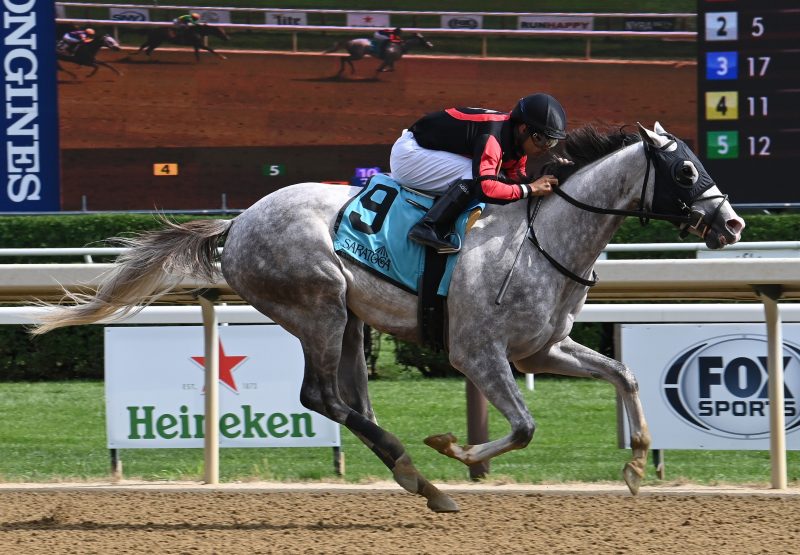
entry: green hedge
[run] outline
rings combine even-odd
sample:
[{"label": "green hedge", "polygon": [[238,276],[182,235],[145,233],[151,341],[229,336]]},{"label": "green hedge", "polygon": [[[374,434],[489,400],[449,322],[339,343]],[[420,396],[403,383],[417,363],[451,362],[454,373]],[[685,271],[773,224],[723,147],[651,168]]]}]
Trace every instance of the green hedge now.
[{"label": "green hedge", "polygon": [[[89,326],[59,330],[43,336],[31,337],[22,326],[0,326],[0,380],[31,380],[100,379],[103,374],[103,349],[102,326]],[[0,232],[4,247],[67,247],[104,246],[106,238],[160,227],[154,216],[143,214],[118,215],[10,216],[0,217]],[[796,240],[800,235],[800,214],[764,215],[744,215],[747,223],[743,241]],[[396,360],[400,365],[419,370],[423,375],[434,376],[451,375],[453,371],[442,353],[432,353],[416,346],[398,342],[396,346]],[[676,238],[675,229],[669,224],[654,222],[643,228],[635,219],[629,218],[615,236],[615,243],[675,242]],[[578,324],[572,334],[576,340],[608,354],[610,348],[607,331],[600,324]],[[64,258],[48,259],[30,257],[6,258],[1,263],[24,262],[65,262]],[[643,253],[642,256],[674,256],[679,254]],[[180,221],[198,218],[187,216],[176,218]]]}]

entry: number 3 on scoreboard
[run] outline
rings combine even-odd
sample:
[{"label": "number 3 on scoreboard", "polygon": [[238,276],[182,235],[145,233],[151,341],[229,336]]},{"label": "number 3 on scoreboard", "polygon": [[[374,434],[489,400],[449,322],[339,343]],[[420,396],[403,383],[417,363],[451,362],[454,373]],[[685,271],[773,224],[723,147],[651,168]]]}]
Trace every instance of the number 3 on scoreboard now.
[{"label": "number 3 on scoreboard", "polygon": [[706,119],[711,120],[734,120],[738,119],[738,92],[734,91],[720,91],[716,92],[706,92]]}]

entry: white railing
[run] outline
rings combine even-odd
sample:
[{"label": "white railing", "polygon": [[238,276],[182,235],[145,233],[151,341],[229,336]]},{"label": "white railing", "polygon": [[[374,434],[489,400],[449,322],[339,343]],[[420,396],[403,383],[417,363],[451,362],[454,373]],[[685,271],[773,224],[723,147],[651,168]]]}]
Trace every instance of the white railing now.
[{"label": "white railing", "polygon": [[[781,311],[797,319],[799,305],[777,304],[782,299],[800,300],[800,258],[784,258],[692,260],[601,260],[595,265],[600,281],[590,292],[590,299],[649,300],[656,298],[684,299],[705,298],[758,301],[763,304],[767,330],[769,381],[775,386],[769,388],[772,474],[772,488],[786,489],[785,429],[780,425],[783,405],[783,373],[781,327]],[[25,302],[31,295],[58,296],[63,289],[90,288],[98,283],[112,264],[0,264],[0,296],[7,302]],[[710,315],[717,310],[717,305],[654,305],[639,305],[635,308],[622,305],[590,305],[581,312],[601,319],[583,321],[675,321],[668,318],[679,315],[682,320],[700,318],[704,321],[718,321]],[[196,298],[187,294],[187,289],[208,288],[227,289],[228,297],[241,301],[224,282],[212,284],[184,281],[175,301],[200,303],[200,316],[205,329],[206,353],[215,352],[209,347],[217,344],[218,311],[241,311],[244,317],[260,319],[251,310],[215,306],[213,301],[202,295]],[[36,321],[36,309],[0,308],[0,313],[12,323],[20,323],[14,318],[25,318],[29,324]],[[206,354],[206,391],[212,391],[218,379],[218,358]],[[218,462],[207,442],[206,449],[206,483],[218,483]],[[721,310],[736,321],[756,320],[757,314],[751,309],[743,309],[738,304]],[[176,314],[175,309],[159,313],[153,311],[162,307],[149,307],[140,317],[161,318]],[[207,421],[217,422],[219,410],[209,396],[206,407]],[[36,249],[3,249],[0,254],[19,255]],[[197,318],[197,307],[185,307],[181,317]]]}]

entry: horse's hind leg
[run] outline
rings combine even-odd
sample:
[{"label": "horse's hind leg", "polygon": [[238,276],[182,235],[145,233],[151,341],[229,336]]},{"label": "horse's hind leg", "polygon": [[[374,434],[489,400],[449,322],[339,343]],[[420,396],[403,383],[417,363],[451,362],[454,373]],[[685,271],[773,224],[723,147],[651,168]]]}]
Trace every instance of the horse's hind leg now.
[{"label": "horse's hind leg", "polygon": [[374,452],[391,471],[397,483],[409,492],[424,496],[428,501],[427,506],[437,512],[454,512],[459,508],[450,497],[440,491],[420,474],[413,464],[402,443],[393,435],[380,427],[362,412],[372,413],[370,407],[361,405],[361,413],[344,402],[340,393],[341,388],[337,379],[343,359],[354,358],[353,348],[363,349],[363,337],[352,329],[348,330],[348,320],[352,326],[360,324],[357,319],[349,317],[342,297],[342,306],[331,305],[319,306],[301,316],[306,321],[308,314],[313,314],[316,324],[312,329],[298,330],[305,357],[306,368],[301,393],[301,402],[308,408],[316,411],[345,426]]},{"label": "horse's hind leg", "polygon": [[[246,298],[251,304],[288,330],[300,340],[304,352],[305,369],[300,399],[303,405],[346,427],[379,457],[392,472],[397,483],[409,492],[424,496],[430,509],[437,512],[456,512],[458,508],[454,501],[425,479],[417,470],[399,439],[376,424],[366,393],[366,373],[363,353],[357,354],[355,349],[363,349],[363,335],[355,328],[362,323],[347,311],[345,304],[345,280],[332,265],[329,272],[320,268],[316,279],[309,280],[306,275],[301,294],[287,294],[292,303],[282,301],[266,303],[260,298]],[[226,272],[226,278],[240,292],[244,284],[236,283],[236,277]],[[342,371],[342,365],[355,362],[358,367]],[[354,409],[346,403],[342,396],[357,405]],[[349,389],[343,396],[342,388]],[[340,383],[339,378],[344,374],[344,380]]]},{"label": "horse's hind leg", "polygon": [[632,460],[626,464],[623,470],[623,476],[631,492],[637,494],[645,473],[646,462],[651,439],[638,394],[638,384],[632,372],[623,364],[566,338],[546,351],[524,360],[515,362],[518,369],[524,372],[545,372],[563,375],[604,379],[614,385],[623,403],[629,420],[631,445],[633,456]]},{"label": "horse's hind leg", "polygon": [[348,311],[348,320],[344,331],[342,353],[339,365],[338,376],[338,389],[346,404],[370,421],[377,423],[371,404],[368,391],[368,373],[364,350],[364,323],[353,314]]}]

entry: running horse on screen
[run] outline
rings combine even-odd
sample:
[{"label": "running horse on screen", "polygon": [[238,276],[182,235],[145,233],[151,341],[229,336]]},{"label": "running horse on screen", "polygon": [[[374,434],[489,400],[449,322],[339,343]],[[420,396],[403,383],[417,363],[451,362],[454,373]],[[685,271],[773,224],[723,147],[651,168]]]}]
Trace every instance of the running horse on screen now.
[{"label": "running horse on screen", "polygon": [[[336,77],[342,76],[346,64],[350,66],[351,74],[355,73],[354,61],[362,60],[367,54],[376,57],[380,57],[369,38],[358,38],[345,41],[337,42],[322,54],[335,52],[343,48],[348,52],[347,56],[340,57],[340,68]],[[415,33],[410,37],[398,43],[393,42],[386,45],[381,58],[382,62],[375,72],[394,71],[394,64],[410,50],[416,48],[424,48],[429,49],[433,48],[433,44],[427,40],[419,33]]]},{"label": "running horse on screen", "polygon": [[97,36],[89,42],[76,45],[74,53],[70,52],[67,43],[62,40],[57,43],[56,53],[57,57],[57,70],[62,71],[69,74],[73,79],[78,78],[76,74],[60,65],[60,61],[70,62],[78,65],[94,68],[86,77],[91,77],[98,71],[99,67],[104,67],[109,69],[121,76],[123,74],[110,64],[96,59],[97,54],[100,49],[105,47],[118,52],[121,48],[117,40],[110,35],[106,34],[101,36]]},{"label": "running horse on screen", "polygon": [[227,59],[224,55],[217,52],[205,43],[205,38],[211,36],[226,41],[230,39],[222,27],[206,24],[200,24],[185,29],[163,28],[155,28],[148,31],[146,40],[134,54],[140,54],[143,50],[148,57],[153,51],[165,42],[173,44],[193,47],[196,60],[200,61],[199,50],[206,50],[221,59]]},{"label": "running horse on screen", "polygon": [[[652,131],[639,125],[637,133],[602,133],[590,126],[575,130],[565,142],[565,152],[576,164],[565,168],[555,195],[501,205],[488,205],[465,239],[454,269],[447,299],[449,359],[509,421],[510,433],[482,444],[462,446],[451,432],[427,436],[425,444],[469,466],[530,444],[536,425],[516,382],[509,361],[520,371],[600,378],[612,383],[622,400],[628,419],[632,456],[621,473],[631,492],[637,494],[644,475],[650,439],[634,375],[626,366],[575,342],[568,335],[594,281],[593,265],[626,216],[670,221],[683,232],[697,235],[713,250],[738,242],[745,225],[687,145],[656,123]],[[299,396],[303,405],[350,429],[388,467],[397,483],[409,492],[424,496],[433,512],[459,511],[456,502],[423,476],[398,438],[378,424],[369,398],[363,344],[364,324],[407,341],[419,340],[417,297],[335,253],[332,234],[339,211],[361,189],[303,182],[271,193],[231,220],[197,220],[181,224],[169,222],[162,228],[121,242],[130,248],[92,295],[68,294],[70,303],[52,307],[35,333],[43,333],[58,327],[121,318],[175,287],[184,275],[217,282],[217,246],[225,239],[220,271],[233,291],[299,339],[305,357],[305,376]],[[517,269],[510,282],[505,279],[512,267]]]}]

